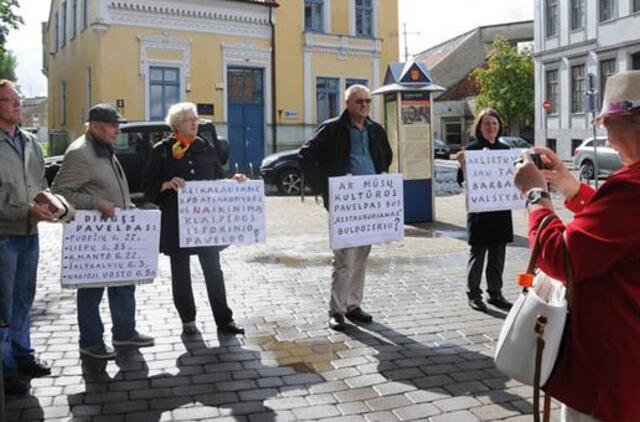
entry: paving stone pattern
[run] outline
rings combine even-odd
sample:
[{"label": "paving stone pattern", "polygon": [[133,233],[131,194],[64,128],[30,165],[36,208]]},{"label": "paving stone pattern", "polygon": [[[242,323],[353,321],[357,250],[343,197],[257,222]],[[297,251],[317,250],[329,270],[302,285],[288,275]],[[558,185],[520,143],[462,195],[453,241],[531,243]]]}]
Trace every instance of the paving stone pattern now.
[{"label": "paving stone pattern", "polygon": [[[137,287],[137,330],[156,337],[155,347],[119,350],[117,359],[106,364],[79,358],[75,291],[59,288],[61,226],[41,224],[41,255],[37,295],[33,313],[32,340],[37,351],[52,364],[53,376],[33,380],[30,396],[7,399],[7,417],[13,421],[279,421],[302,420],[343,421],[531,421],[532,389],[500,375],[492,363],[493,350],[505,313],[493,308],[485,315],[468,309],[465,292],[466,241],[464,197],[459,194],[436,199],[437,223],[407,227],[405,242],[374,247],[369,261],[364,308],[375,316],[374,323],[360,327],[351,325],[344,334],[327,329],[331,252],[328,245],[326,212],[312,199],[268,197],[268,243],[227,249],[222,254],[228,297],[236,320],[247,328],[246,337],[219,337],[207,301],[199,264],[193,259],[193,273],[201,337],[187,341],[180,338],[181,326],[171,298],[169,260],[161,256],[160,275],[153,284]],[[527,265],[526,212],[517,210],[514,214],[517,239],[508,249],[505,276],[505,296],[514,299],[517,294],[515,275]],[[102,307],[106,342],[111,342],[109,308],[105,297]]]}]

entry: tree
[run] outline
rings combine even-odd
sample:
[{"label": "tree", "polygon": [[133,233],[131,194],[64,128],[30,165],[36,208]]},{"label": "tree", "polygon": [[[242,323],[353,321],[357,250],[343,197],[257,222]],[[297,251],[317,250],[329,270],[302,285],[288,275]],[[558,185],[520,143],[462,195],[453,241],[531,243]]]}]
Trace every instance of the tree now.
[{"label": "tree", "polygon": [[0,0],[0,49],[5,50],[6,38],[11,28],[12,29],[18,29],[18,25],[23,24],[23,19],[14,12],[13,8],[19,8],[18,0]]},{"label": "tree", "polygon": [[22,18],[15,13],[13,8],[19,8],[18,0],[0,0],[0,79],[7,79],[12,81],[16,81],[16,58],[13,53],[5,48],[8,32],[9,34],[10,29],[17,29],[20,24],[24,24]]},{"label": "tree", "polygon": [[10,50],[0,49],[0,79],[6,79],[12,81],[16,81],[16,59],[14,55]]},{"label": "tree", "polygon": [[520,51],[505,38],[497,35],[488,55],[488,63],[486,67],[479,68],[474,71],[481,92],[476,99],[476,110],[488,107],[496,109],[503,118],[505,126],[504,134],[507,134],[514,124],[519,126],[533,121],[534,115],[534,65],[531,50]]}]

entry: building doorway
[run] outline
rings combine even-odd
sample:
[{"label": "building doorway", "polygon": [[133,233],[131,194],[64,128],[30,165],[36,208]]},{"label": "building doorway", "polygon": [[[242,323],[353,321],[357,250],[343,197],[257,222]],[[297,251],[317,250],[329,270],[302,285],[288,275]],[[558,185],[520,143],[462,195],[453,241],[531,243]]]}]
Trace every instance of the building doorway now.
[{"label": "building doorway", "polygon": [[228,97],[228,132],[230,147],[230,169],[245,172],[257,172],[264,157],[264,80],[263,69],[238,67],[229,67],[227,71]]}]

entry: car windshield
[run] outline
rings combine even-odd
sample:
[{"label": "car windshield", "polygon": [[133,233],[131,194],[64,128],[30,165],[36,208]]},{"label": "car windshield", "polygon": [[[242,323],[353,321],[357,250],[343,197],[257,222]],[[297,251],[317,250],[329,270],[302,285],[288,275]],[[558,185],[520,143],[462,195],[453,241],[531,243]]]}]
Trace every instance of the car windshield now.
[{"label": "car windshield", "polygon": [[[603,139],[599,138],[595,141],[597,141],[597,147],[608,147],[610,146],[607,141],[607,139]],[[593,140],[591,139],[589,139],[585,144],[586,147],[593,147]]]}]

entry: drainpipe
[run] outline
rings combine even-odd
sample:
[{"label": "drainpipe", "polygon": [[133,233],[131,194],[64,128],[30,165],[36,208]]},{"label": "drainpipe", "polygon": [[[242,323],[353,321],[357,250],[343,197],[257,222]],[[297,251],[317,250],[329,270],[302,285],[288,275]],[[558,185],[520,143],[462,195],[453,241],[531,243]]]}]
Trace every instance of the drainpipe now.
[{"label": "drainpipe", "polygon": [[275,24],[273,20],[273,16],[274,6],[269,6],[269,23],[271,27],[271,95],[271,109],[272,131],[272,153],[277,153],[277,114],[277,97],[276,66],[276,43]]}]

